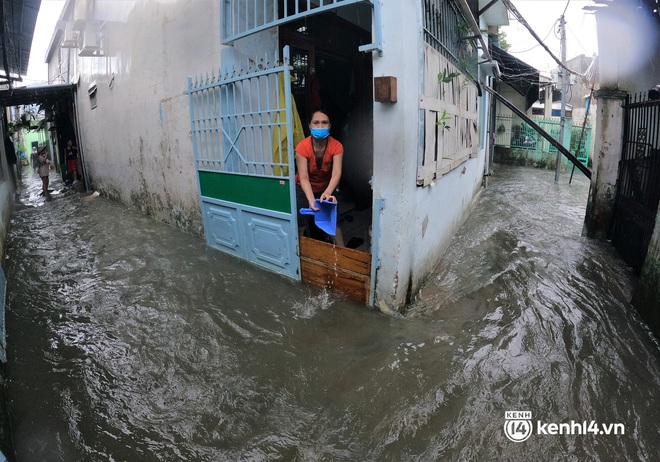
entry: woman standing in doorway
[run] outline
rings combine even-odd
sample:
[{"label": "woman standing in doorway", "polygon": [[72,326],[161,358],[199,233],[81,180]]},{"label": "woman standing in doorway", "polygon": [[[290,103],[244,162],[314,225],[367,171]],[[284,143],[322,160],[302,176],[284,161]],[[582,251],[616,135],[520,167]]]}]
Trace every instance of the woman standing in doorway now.
[{"label": "woman standing in doorway", "polygon": [[[316,195],[322,200],[337,202],[334,192],[340,181],[342,172],[343,146],[339,141],[329,135],[331,125],[328,115],[322,111],[317,111],[312,114],[309,125],[311,135],[299,143],[295,150],[295,155],[297,171],[296,176],[296,187],[298,208],[310,208],[318,210],[315,204]],[[335,238],[335,245],[344,246],[341,230],[337,227]],[[299,215],[299,223],[307,219]]]},{"label": "woman standing in doorway", "polygon": [[42,181],[42,195],[48,198],[49,194],[48,186],[49,184],[49,172],[51,167],[51,163],[48,157],[46,149],[46,145],[41,145],[37,150],[37,171]]}]

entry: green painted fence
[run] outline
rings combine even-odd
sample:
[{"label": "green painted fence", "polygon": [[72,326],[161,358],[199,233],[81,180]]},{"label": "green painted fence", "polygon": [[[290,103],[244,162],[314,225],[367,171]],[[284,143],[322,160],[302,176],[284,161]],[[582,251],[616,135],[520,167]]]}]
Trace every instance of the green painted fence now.
[{"label": "green painted fence", "polygon": [[[497,146],[534,151],[538,153],[556,153],[557,149],[553,146],[524,121],[517,116],[509,115],[497,115],[496,120],[496,130],[495,145]],[[590,157],[592,129],[591,125],[586,125],[583,130],[583,125],[571,125],[571,138],[569,150],[586,166]],[[538,117],[531,118],[548,133],[559,140],[560,126],[560,119],[546,119]],[[580,148],[578,153],[578,143],[580,143]]]}]

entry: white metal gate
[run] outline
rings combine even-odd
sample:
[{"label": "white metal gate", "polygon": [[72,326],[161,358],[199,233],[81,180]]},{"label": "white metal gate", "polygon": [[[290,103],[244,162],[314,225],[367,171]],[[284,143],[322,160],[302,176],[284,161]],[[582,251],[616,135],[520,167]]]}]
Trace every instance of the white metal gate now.
[{"label": "white metal gate", "polygon": [[201,208],[207,244],[236,256],[299,280],[300,271],[295,197],[292,114],[290,84],[289,50],[285,46],[282,62],[269,63],[267,59],[260,60],[248,67],[219,76],[208,75],[189,78],[188,87],[193,148],[199,188]]}]

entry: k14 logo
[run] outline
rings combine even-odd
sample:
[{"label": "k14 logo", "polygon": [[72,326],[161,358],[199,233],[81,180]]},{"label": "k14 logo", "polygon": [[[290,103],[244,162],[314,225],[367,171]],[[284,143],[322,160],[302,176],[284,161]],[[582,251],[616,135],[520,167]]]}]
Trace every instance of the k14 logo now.
[{"label": "k14 logo", "polygon": [[514,442],[522,442],[528,439],[532,433],[532,415],[530,411],[505,411],[505,418],[504,431],[507,438]]}]

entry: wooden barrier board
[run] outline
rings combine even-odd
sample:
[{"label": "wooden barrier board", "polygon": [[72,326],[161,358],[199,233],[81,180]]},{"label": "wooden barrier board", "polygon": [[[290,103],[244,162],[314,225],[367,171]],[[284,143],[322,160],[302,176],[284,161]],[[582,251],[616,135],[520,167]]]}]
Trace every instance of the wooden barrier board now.
[{"label": "wooden barrier board", "polygon": [[371,265],[371,254],[343,247],[339,247],[325,242],[300,236],[301,277],[303,281],[341,292],[353,299],[367,303],[369,298]]}]

